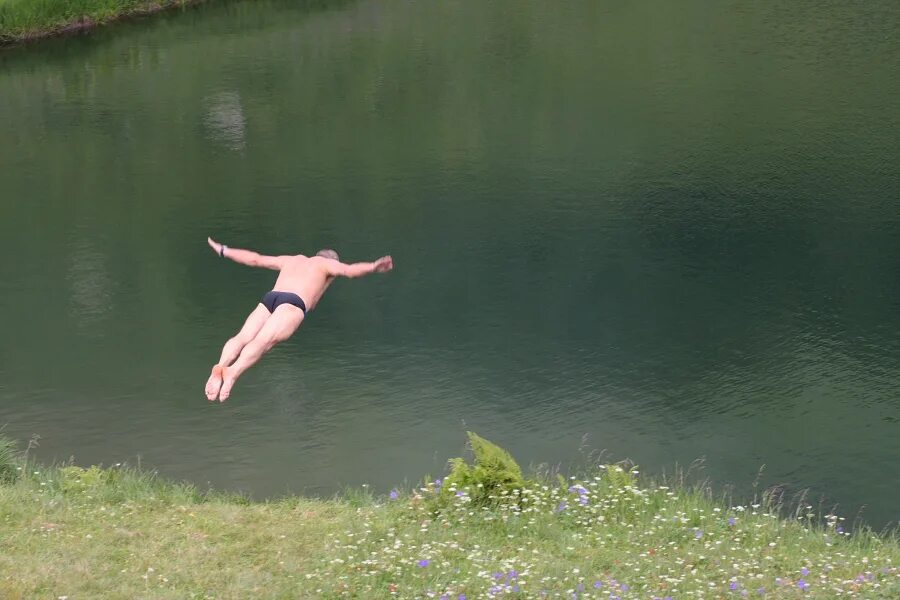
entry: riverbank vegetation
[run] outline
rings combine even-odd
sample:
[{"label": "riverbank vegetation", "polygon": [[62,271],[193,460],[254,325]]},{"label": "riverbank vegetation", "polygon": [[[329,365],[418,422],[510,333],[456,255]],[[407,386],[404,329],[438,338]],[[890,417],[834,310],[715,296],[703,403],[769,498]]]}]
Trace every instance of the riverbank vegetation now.
[{"label": "riverbank vegetation", "polygon": [[876,534],[861,527],[851,533],[842,518],[800,504],[789,512],[770,495],[741,504],[714,497],[708,487],[676,481],[653,481],[622,465],[601,465],[582,477],[525,477],[506,452],[473,435],[474,464],[454,460],[449,476],[380,497],[363,490],[350,491],[330,501],[293,497],[264,503],[200,490],[117,465],[109,468],[38,467],[10,453],[0,454],[0,471],[7,474],[0,486],[0,598],[438,598],[455,600],[493,597],[534,598],[897,598],[900,594],[900,543],[894,532]]},{"label": "riverbank vegetation", "polygon": [[153,13],[166,9],[196,3],[201,0],[0,0],[0,44],[13,44],[33,39],[88,29],[127,17]]}]

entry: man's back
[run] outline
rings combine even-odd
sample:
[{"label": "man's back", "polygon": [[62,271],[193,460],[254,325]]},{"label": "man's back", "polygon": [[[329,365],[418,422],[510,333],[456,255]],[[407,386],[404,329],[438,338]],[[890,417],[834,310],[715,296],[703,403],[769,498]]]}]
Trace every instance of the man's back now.
[{"label": "man's back", "polygon": [[312,310],[334,278],[335,265],[330,263],[341,264],[331,259],[316,256],[312,257],[301,255],[283,257],[280,272],[273,288],[275,290],[294,293],[301,297],[306,304],[308,310]]}]

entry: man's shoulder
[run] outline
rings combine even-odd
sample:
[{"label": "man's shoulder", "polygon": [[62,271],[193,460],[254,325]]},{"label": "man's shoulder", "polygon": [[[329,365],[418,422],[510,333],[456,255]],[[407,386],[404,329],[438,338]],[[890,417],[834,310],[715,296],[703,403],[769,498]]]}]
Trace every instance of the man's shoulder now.
[{"label": "man's shoulder", "polygon": [[292,265],[316,268],[328,270],[330,265],[333,261],[327,258],[318,256],[308,256],[300,254],[296,255],[291,255],[283,257],[288,264]]}]

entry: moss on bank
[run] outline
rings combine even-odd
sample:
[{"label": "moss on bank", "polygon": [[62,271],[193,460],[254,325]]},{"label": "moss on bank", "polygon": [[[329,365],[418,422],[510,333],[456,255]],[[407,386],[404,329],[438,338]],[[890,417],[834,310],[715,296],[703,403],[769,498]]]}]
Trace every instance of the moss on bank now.
[{"label": "moss on bank", "polygon": [[0,45],[9,45],[40,38],[86,30],[125,18],[149,14],[176,7],[199,3],[205,0],[0,0]]},{"label": "moss on bank", "polygon": [[15,481],[0,484],[0,598],[21,598],[427,598],[551,597],[556,598],[900,598],[900,543],[895,535],[843,531],[840,517],[799,512],[781,516],[767,501],[732,506],[712,499],[708,489],[648,481],[618,466],[601,466],[584,478],[508,485],[493,466],[489,483],[470,481],[462,488],[441,479],[381,498],[360,490],[329,500],[289,498],[273,502],[256,502],[197,490],[124,468],[39,468],[19,464]]}]

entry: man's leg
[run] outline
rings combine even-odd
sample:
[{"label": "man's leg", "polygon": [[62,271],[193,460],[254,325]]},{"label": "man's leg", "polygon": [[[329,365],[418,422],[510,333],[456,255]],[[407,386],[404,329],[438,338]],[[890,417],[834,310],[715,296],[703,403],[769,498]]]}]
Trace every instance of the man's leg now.
[{"label": "man's leg", "polygon": [[218,363],[213,366],[210,377],[207,382],[205,390],[207,398],[212,401],[217,398],[222,382],[222,369],[231,364],[238,356],[243,348],[260,332],[270,315],[269,311],[261,303],[249,315],[240,331],[225,343]]},{"label": "man's leg", "polygon": [[231,366],[224,368],[223,382],[219,396],[219,401],[225,401],[229,396],[235,381],[251,366],[255,363],[276,344],[287,339],[298,329],[304,318],[304,312],[293,305],[281,304],[271,315],[254,339],[245,345],[236,361]]}]

